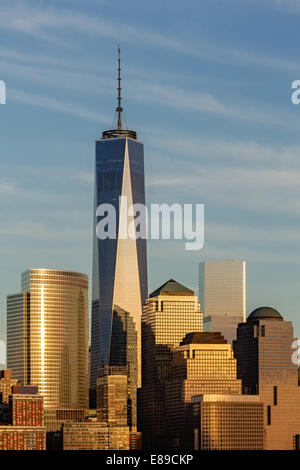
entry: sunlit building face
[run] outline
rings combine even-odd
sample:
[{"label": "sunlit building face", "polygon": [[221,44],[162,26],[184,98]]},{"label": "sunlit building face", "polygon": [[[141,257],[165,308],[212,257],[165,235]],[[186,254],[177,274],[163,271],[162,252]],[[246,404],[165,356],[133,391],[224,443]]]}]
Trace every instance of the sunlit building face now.
[{"label": "sunlit building face", "polygon": [[[24,381],[38,386],[39,392],[44,398],[45,408],[83,408],[88,407],[88,279],[87,275],[74,272],[55,270],[31,269],[22,274],[22,294],[15,296],[8,296],[7,326],[8,336],[7,346],[8,350],[8,363],[13,372],[13,376],[19,378]],[[17,351],[13,350],[15,342],[19,345]]]},{"label": "sunlit building face", "polygon": [[191,445],[193,430],[190,425],[192,414],[192,410],[191,403],[194,396],[206,394],[221,394],[238,395],[242,393],[242,381],[237,379],[237,365],[231,347],[220,333],[204,332],[188,333],[179,346],[175,349],[173,363],[171,368],[170,379],[166,386],[166,429],[169,434],[178,434],[180,445],[189,447]]},{"label": "sunlit building face", "polygon": [[188,332],[193,331],[203,331],[203,320],[199,302],[193,291],[171,279],[151,294],[145,303],[142,318],[142,388],[139,393],[139,425],[143,435],[143,446],[151,447],[155,446],[154,439],[165,432],[165,387],[169,377],[174,351]]}]

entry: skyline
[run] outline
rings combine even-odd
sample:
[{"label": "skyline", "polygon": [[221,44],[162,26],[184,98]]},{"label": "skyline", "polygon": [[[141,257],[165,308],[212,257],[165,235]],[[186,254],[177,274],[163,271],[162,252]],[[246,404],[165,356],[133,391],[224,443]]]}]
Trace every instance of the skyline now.
[{"label": "skyline", "polygon": [[[171,277],[198,292],[198,262],[206,260],[245,259],[247,263],[247,314],[256,307],[270,305],[283,313],[286,319],[294,321],[296,336],[299,331],[297,287],[300,275],[298,238],[299,230],[297,196],[299,199],[299,108],[291,104],[291,82],[300,77],[295,37],[300,11],[293,2],[258,1],[228,1],[226,8],[214,1],[192,2],[194,16],[176,1],[170,6],[161,4],[161,18],[156,18],[157,4],[140,6],[135,0],[128,3],[135,8],[135,15],[129,15],[120,1],[114,9],[107,1],[51,1],[51,7],[41,7],[34,1],[3,1],[0,7],[0,80],[5,80],[7,87],[7,104],[0,107],[1,174],[0,181],[2,224],[0,229],[1,251],[0,293],[1,331],[5,323],[5,295],[19,291],[18,277],[27,268],[58,268],[88,273],[91,285],[93,173],[93,142],[112,124],[116,102],[116,69],[115,62],[117,42],[121,41],[123,60],[123,91],[125,115],[128,127],[136,129],[145,145],[146,202],[180,202],[205,203],[205,248],[195,254],[186,252],[182,241],[148,241],[149,293]],[[268,37],[265,36],[264,13],[268,13]]]}]

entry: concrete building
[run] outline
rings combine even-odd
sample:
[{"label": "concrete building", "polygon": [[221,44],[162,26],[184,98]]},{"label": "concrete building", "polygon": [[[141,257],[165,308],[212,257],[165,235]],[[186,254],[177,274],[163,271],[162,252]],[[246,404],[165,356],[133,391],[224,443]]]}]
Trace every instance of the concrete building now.
[{"label": "concrete building", "polygon": [[36,426],[35,427],[25,426],[0,426],[0,451],[9,450],[46,450],[46,437],[45,428]]},{"label": "concrete building", "polygon": [[62,427],[63,443],[63,450],[130,450],[130,436],[129,427],[125,426],[121,427],[110,427],[102,423],[95,421],[88,422],[65,422]]},{"label": "concrete building", "polygon": [[238,395],[207,394],[193,397],[192,398],[192,405],[194,436],[194,450],[264,450],[264,406],[258,395]]},{"label": "concrete building", "polygon": [[104,422],[109,426],[127,426],[128,424],[127,418],[128,414],[128,394],[127,371],[127,367],[107,367],[102,369],[102,375],[97,380],[97,418],[99,422]]},{"label": "concrete building", "polygon": [[246,265],[245,261],[233,260],[227,261],[206,261],[199,264],[199,299],[204,315],[204,331],[211,332],[220,332],[230,344],[236,337],[236,331],[238,324],[245,321],[246,311]]},{"label": "concrete building", "polygon": [[14,426],[44,426],[44,399],[38,392],[38,387],[19,385],[21,386],[13,386],[11,395],[9,397],[9,408],[10,424]]},{"label": "concrete building", "polygon": [[46,429],[44,425],[43,404],[43,397],[39,395],[37,387],[31,386],[17,385],[12,387],[11,393],[9,396],[9,403],[1,403],[1,407],[0,444],[0,450],[46,450]]},{"label": "concrete building", "polygon": [[97,410],[87,409],[44,409],[44,419],[47,433],[53,433],[60,432],[62,427],[63,423],[68,421],[81,422],[97,419]]},{"label": "concrete building", "polygon": [[193,448],[194,436],[194,431],[191,425],[193,419],[192,400],[193,396],[208,394],[236,395],[242,393],[242,385],[241,380],[237,379],[237,366],[231,346],[220,333],[204,333],[188,333],[179,346],[175,349],[170,378],[166,385],[166,430],[174,445],[181,448]]},{"label": "concrete building", "polygon": [[165,411],[166,407],[165,394],[165,387],[170,375],[170,370],[173,359],[173,352],[189,331],[202,331],[203,327],[202,314],[198,300],[193,291],[180,284],[171,278],[170,280],[155,290],[145,302],[142,318],[142,387],[139,391],[139,429],[143,434],[143,448],[155,447],[156,443],[161,441],[161,437],[165,432]]},{"label": "concrete building", "polygon": [[0,373],[0,401],[3,403],[8,403],[9,399],[9,395],[11,394],[11,386],[16,385],[18,380],[13,378],[12,375],[12,370],[8,369],[5,370],[1,370]]}]

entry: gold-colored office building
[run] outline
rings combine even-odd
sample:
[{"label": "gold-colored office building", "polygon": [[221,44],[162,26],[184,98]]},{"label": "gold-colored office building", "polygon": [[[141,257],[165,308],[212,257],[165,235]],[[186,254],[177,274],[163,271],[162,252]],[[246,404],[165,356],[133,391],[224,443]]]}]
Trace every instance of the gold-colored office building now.
[{"label": "gold-colored office building", "polygon": [[97,420],[97,411],[92,409],[53,409],[49,408],[44,410],[44,416],[45,424],[47,432],[55,433],[61,430],[63,423],[69,421],[78,422],[82,422],[90,420]]},{"label": "gold-colored office building", "polygon": [[234,395],[242,393],[242,383],[237,378],[237,366],[231,346],[220,333],[199,332],[201,333],[188,333],[175,351],[169,380],[166,385],[166,431],[172,438],[173,445],[177,447],[193,448],[194,433],[192,424],[193,414],[191,403],[194,396],[206,394],[225,394]]},{"label": "gold-colored office building", "polygon": [[194,450],[264,450],[264,406],[258,395],[236,395],[206,394],[204,395],[192,397],[192,404],[194,439]]},{"label": "gold-colored office building", "polygon": [[128,386],[127,367],[111,367],[107,366],[102,369],[101,376],[97,378],[97,417],[98,421],[104,422],[109,426],[127,426],[127,419],[128,411],[127,413],[128,399]]},{"label": "gold-colored office building", "polygon": [[286,321],[278,311],[269,307],[261,307],[253,311],[248,317],[246,323],[239,324],[237,332],[237,339],[234,343],[234,350],[237,361],[238,377],[243,381],[243,394],[259,394],[261,400],[264,404],[264,420],[266,436],[265,450],[285,450],[300,449],[300,388],[298,384],[298,370],[297,357],[292,360],[297,353],[293,332],[293,326],[291,321]]},{"label": "gold-colored office building", "polygon": [[130,433],[128,426],[115,427],[117,426],[110,427],[103,423],[95,421],[88,422],[65,422],[62,427],[63,441],[63,450],[130,450]]},{"label": "gold-colored office building", "polygon": [[138,429],[143,432],[143,448],[151,448],[161,442],[161,437],[165,432],[165,386],[169,378],[174,349],[178,346],[187,333],[191,331],[203,331],[203,320],[199,302],[193,291],[171,279],[152,293],[145,303],[142,316],[142,387],[139,391],[139,415]]},{"label": "gold-colored office building", "polygon": [[9,295],[7,299],[7,365],[13,372],[13,376],[25,383],[37,385],[40,393],[44,398],[44,404],[45,408],[57,409],[62,408],[88,408],[88,275],[69,271],[45,269],[29,269],[21,275],[21,294]]}]

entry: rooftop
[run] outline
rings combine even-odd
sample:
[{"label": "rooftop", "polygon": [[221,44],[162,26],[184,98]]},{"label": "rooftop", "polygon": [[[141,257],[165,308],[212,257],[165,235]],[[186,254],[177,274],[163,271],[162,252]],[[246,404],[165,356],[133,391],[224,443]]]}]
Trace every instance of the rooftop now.
[{"label": "rooftop", "polygon": [[270,307],[261,307],[256,309],[248,316],[247,321],[249,321],[259,319],[277,320],[282,321],[283,319],[282,315],[275,309]]},{"label": "rooftop", "polygon": [[172,279],[171,279],[162,285],[160,287],[150,294],[150,297],[155,297],[159,295],[185,295],[194,296],[194,292],[176,281]]},{"label": "rooftop", "polygon": [[181,346],[189,344],[227,344],[227,342],[223,335],[219,332],[192,332],[194,333],[189,333],[185,336],[180,344]]}]

